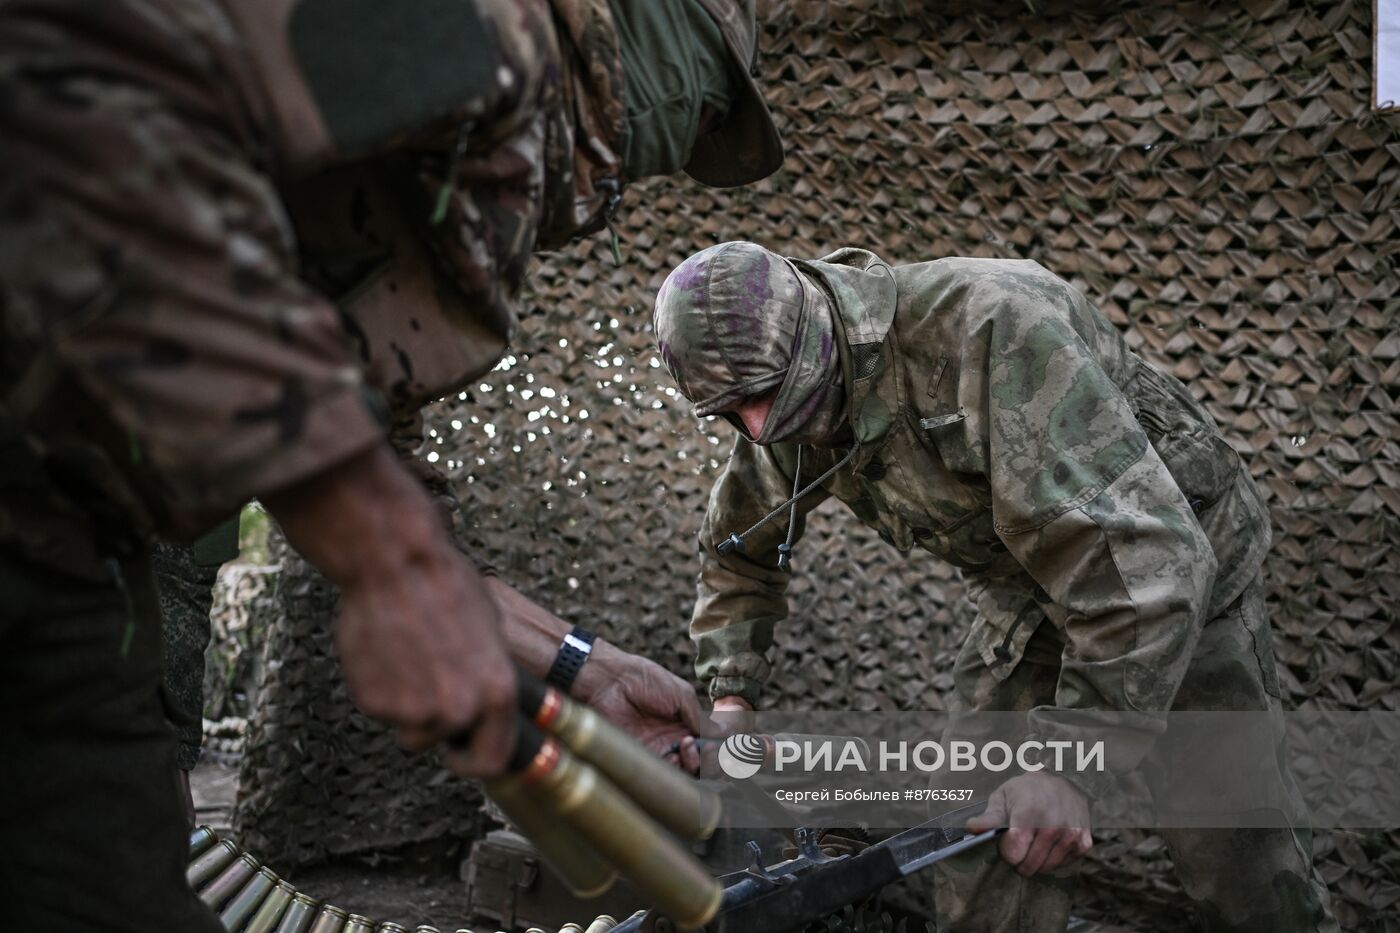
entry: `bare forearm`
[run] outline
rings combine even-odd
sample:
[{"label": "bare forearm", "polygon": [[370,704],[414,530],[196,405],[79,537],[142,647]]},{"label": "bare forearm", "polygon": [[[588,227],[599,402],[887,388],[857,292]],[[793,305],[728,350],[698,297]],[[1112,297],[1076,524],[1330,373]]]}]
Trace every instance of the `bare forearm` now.
[{"label": "bare forearm", "polygon": [[[544,677],[552,665],[563,637],[571,630],[570,624],[522,594],[503,580],[495,576],[487,578],[487,588],[502,613],[503,630],[510,654],[521,667],[538,677]],[[618,675],[624,652],[602,639],[598,639],[571,692],[585,701]]]},{"label": "bare forearm", "polygon": [[364,574],[380,575],[405,572],[417,563],[437,559],[451,546],[428,497],[416,481],[404,471],[386,444],[378,447],[262,500],[276,519],[294,548],[338,584],[363,579]]}]

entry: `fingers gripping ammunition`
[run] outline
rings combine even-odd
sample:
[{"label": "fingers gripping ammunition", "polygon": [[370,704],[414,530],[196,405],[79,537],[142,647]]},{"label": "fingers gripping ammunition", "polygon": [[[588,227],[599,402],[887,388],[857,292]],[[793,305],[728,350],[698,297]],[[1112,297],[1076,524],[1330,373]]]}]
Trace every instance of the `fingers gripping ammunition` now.
[{"label": "fingers gripping ammunition", "polygon": [[686,839],[701,840],[712,835],[720,819],[722,806],[719,796],[701,785],[688,775],[662,759],[590,708],[568,700],[557,690],[522,681],[521,696],[524,707],[532,712],[536,725],[558,737],[573,753],[596,768],[647,813],[667,828]]},{"label": "fingers gripping ammunition", "polygon": [[723,889],[702,865],[593,768],[577,760],[553,740],[546,740],[519,780],[537,790],[551,808],[593,844],[597,850],[641,891],[683,927],[701,927],[714,917],[720,905]]},{"label": "fingers gripping ammunition", "polygon": [[218,910],[252,878],[260,867],[259,861],[251,855],[245,853],[227,867],[207,885],[199,891],[199,898],[212,909]]},{"label": "fingers gripping ammunition", "polygon": [[311,925],[317,907],[320,902],[304,894],[296,893],[276,929],[275,933],[305,933]]},{"label": "fingers gripping ammunition", "polygon": [[191,887],[197,890],[204,886],[209,880],[214,878],[238,857],[238,849],[232,842],[225,840],[218,843],[194,860],[187,868],[187,880]]},{"label": "fingers gripping ammunition", "polygon": [[246,920],[250,917],[279,880],[273,872],[264,867],[255,873],[227,903],[219,918],[225,929],[231,931],[242,931]]},{"label": "fingers gripping ammunition", "polygon": [[566,824],[552,817],[535,792],[519,780],[510,777],[486,782],[486,791],[508,818],[529,838],[544,858],[575,895],[586,898],[599,896],[611,887],[618,874],[586,839]]},{"label": "fingers gripping ammunition", "polygon": [[278,921],[296,894],[295,889],[286,882],[278,881],[274,887],[267,895],[247,925],[243,928],[242,933],[274,933]]}]

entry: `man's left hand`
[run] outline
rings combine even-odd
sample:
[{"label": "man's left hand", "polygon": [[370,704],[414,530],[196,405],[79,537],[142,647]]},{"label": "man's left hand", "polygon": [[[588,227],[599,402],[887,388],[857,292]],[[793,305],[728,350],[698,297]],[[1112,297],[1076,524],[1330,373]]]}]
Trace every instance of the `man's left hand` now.
[{"label": "man's left hand", "polygon": [[720,731],[703,710],[691,686],[656,663],[638,655],[629,654],[601,641],[595,644],[594,654],[580,675],[574,690],[576,696],[658,754],[672,761],[691,774],[698,774],[701,760],[695,737],[715,737]]},{"label": "man's left hand", "polygon": [[1074,785],[1060,776],[1043,772],[1021,774],[1007,781],[993,793],[984,812],[968,821],[967,830],[976,833],[999,827],[1009,827],[1000,839],[999,850],[1002,858],[1024,876],[1051,872],[1078,859],[1093,848],[1087,799]]}]

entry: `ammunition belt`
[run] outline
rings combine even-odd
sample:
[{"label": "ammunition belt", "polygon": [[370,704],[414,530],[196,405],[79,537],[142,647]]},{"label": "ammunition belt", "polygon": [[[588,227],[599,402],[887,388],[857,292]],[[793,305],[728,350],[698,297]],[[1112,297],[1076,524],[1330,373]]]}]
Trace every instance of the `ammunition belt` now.
[{"label": "ammunition belt", "polygon": [[[323,902],[297,890],[248,853],[241,851],[232,840],[221,840],[208,826],[199,828],[191,835],[187,879],[204,903],[216,912],[228,933],[448,933],[443,928],[424,923],[410,929],[392,921],[376,921]],[[619,921],[603,914],[586,927],[571,923],[561,928],[558,933],[608,933]],[[454,933],[474,933],[469,928],[457,927]],[[535,927],[526,933],[545,933]]]}]

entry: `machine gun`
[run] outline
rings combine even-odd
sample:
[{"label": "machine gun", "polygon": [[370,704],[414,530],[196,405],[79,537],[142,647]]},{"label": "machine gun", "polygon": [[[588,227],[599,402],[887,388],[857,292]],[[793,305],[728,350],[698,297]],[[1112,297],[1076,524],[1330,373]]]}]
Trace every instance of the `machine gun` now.
[{"label": "machine gun", "polygon": [[[820,850],[818,831],[807,827],[795,829],[796,857],[765,867],[758,844],[748,843],[752,860],[748,868],[720,877],[723,893],[719,914],[702,928],[707,933],[785,933],[798,930],[873,896],[886,886],[996,837],[1000,828],[972,835],[962,828],[964,821],[982,811],[984,804],[957,809],[875,843],[854,854],[829,855]],[[662,911],[654,908],[623,921],[611,933],[676,933],[684,928]]]}]

